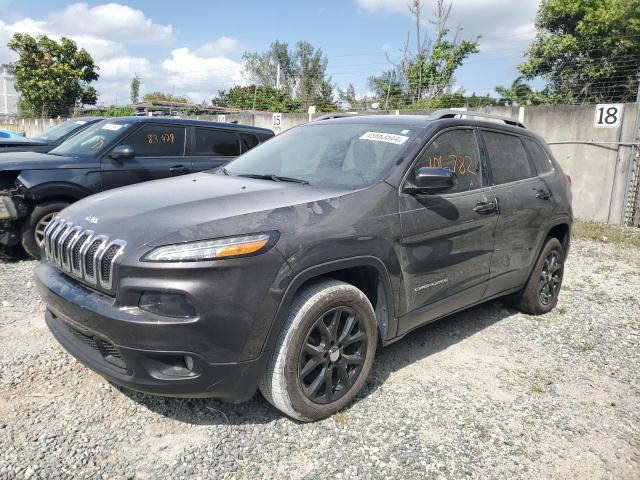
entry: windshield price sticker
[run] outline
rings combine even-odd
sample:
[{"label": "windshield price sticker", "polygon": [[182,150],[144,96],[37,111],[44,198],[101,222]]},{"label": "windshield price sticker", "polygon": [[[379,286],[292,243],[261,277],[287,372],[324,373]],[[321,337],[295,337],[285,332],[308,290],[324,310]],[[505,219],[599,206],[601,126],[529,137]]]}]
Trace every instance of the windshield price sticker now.
[{"label": "windshield price sticker", "polygon": [[80,120],[73,122],[78,125],[82,125],[86,123],[86,121],[83,121]]},{"label": "windshield price sticker", "polygon": [[377,132],[367,132],[361,136],[360,139],[365,140],[378,141],[400,145],[407,141],[409,137],[401,135],[392,134]]},{"label": "windshield price sticker", "polygon": [[122,125],[116,124],[111,124],[109,123],[100,128],[103,130],[117,131],[121,129],[122,127]]}]

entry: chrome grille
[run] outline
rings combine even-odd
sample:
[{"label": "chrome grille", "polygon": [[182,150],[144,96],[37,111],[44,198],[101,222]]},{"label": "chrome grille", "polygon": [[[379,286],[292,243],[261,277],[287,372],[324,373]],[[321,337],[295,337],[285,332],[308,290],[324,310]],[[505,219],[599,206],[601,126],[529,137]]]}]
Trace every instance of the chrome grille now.
[{"label": "chrome grille", "polygon": [[85,277],[95,283],[95,263],[96,253],[103,243],[101,239],[95,239],[89,243],[89,247],[86,252],[84,256],[84,265]]},{"label": "chrome grille", "polygon": [[47,259],[76,278],[106,290],[111,290],[113,286],[113,272],[116,259],[123,254],[126,242],[119,240],[110,240],[106,235],[96,235],[92,230],[84,230],[56,216],[49,224],[45,230],[44,253]]}]

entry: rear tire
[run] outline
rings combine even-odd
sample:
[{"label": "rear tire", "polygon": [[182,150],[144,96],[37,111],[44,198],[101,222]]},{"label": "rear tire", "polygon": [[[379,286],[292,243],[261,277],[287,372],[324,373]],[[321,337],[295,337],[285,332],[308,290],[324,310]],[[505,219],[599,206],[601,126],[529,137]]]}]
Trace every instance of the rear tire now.
[{"label": "rear tire", "polygon": [[297,293],[266,369],[259,384],[263,396],[273,405],[288,416],[301,421],[313,421],[327,417],[347,406],[363,387],[372,367],[377,341],[377,326],[373,307],[364,293],[352,285],[332,279],[321,279]]},{"label": "rear tire", "polygon": [[60,211],[69,206],[69,202],[57,201],[53,201],[36,205],[23,225],[21,235],[21,244],[27,254],[36,259],[40,259],[43,236],[46,226]]},{"label": "rear tire", "polygon": [[558,238],[550,237],[546,241],[538,260],[524,289],[520,293],[515,296],[515,305],[521,311],[528,314],[537,315],[547,313],[552,310],[556,306],[562,282],[564,267],[564,250]]}]

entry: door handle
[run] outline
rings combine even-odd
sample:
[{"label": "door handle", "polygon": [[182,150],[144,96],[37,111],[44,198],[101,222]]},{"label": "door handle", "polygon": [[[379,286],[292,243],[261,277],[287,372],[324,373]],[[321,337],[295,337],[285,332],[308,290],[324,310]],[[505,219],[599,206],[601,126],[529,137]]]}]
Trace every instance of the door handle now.
[{"label": "door handle", "polygon": [[480,202],[476,204],[476,205],[473,209],[476,213],[481,214],[487,214],[492,213],[497,211],[497,206],[495,202]]},{"label": "door handle", "polygon": [[536,194],[536,198],[539,199],[548,200],[551,198],[551,194],[549,191],[542,189],[536,189],[537,193]]},{"label": "door handle", "polygon": [[185,173],[189,171],[189,170],[186,166],[182,165],[176,165],[171,167],[170,166],[169,171],[172,173]]}]

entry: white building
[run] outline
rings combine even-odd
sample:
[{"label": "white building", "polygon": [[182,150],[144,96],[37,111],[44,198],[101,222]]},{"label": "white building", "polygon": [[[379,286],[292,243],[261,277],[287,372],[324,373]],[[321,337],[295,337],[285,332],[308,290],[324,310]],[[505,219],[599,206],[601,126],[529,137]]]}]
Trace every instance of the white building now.
[{"label": "white building", "polygon": [[0,116],[13,116],[17,114],[18,108],[18,94],[15,89],[13,72],[11,66],[6,64],[0,66]]}]

